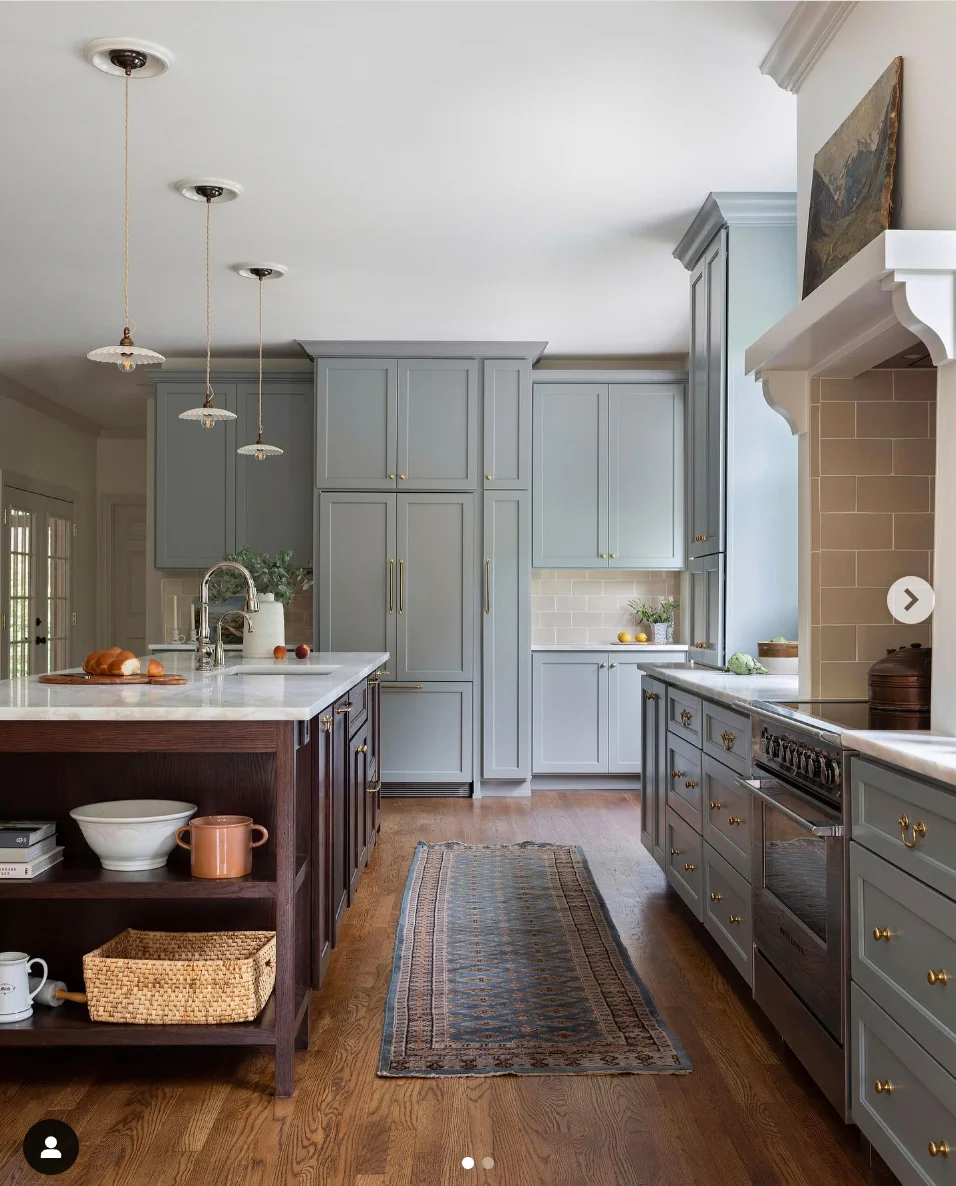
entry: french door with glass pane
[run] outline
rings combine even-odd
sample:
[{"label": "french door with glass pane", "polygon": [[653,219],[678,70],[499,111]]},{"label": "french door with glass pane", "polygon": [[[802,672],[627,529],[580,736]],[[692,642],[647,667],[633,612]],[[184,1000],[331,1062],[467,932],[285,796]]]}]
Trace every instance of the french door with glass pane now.
[{"label": "french door with glass pane", "polygon": [[2,568],[3,582],[3,649],[0,658],[0,676],[10,678],[58,670],[71,666],[73,503],[9,486],[3,488],[4,515]]}]

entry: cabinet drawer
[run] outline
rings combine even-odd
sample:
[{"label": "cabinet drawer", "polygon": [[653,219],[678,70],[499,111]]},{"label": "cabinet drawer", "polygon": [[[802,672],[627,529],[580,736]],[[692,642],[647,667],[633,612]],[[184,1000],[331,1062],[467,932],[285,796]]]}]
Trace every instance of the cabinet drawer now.
[{"label": "cabinet drawer", "polygon": [[858,758],[851,761],[852,839],[948,896],[956,900],[956,794]]},{"label": "cabinet drawer", "polygon": [[348,700],[352,706],[349,716],[349,734],[351,738],[362,727],[366,724],[368,717],[368,683],[366,679],[351,689],[348,695]]},{"label": "cabinet drawer", "polygon": [[743,776],[749,776],[751,768],[751,718],[731,710],[703,700],[702,705],[702,749]]},{"label": "cabinet drawer", "polygon": [[[956,1082],[936,1061],[854,983],[851,990],[852,1074],[852,1118],[903,1184],[920,1183],[938,1186],[955,1181],[956,1169],[951,1163],[956,1147]],[[939,1148],[945,1143],[948,1152],[944,1155]]]},{"label": "cabinet drawer", "polygon": [[699,747],[701,743],[701,701],[699,697],[667,687],[667,721],[668,729]]},{"label": "cabinet drawer", "polygon": [[666,753],[666,768],[663,772],[666,805],[681,816],[698,832],[702,831],[701,766],[701,754],[697,749],[668,734]]},{"label": "cabinet drawer", "polygon": [[666,809],[665,872],[668,881],[685,902],[696,918],[701,919],[702,915],[701,888],[702,882],[702,858],[703,842],[701,836],[672,809]]},{"label": "cabinet drawer", "polygon": [[736,774],[706,753],[703,757],[701,788],[703,825],[702,833],[706,842],[714,849],[749,883],[751,874],[751,845],[750,828],[751,796],[736,785]]},{"label": "cabinet drawer", "polygon": [[956,1075],[956,904],[855,843],[850,844],[850,877],[852,953],[851,960],[852,978],[950,1071]]},{"label": "cabinet drawer", "polygon": [[702,888],[703,920],[707,929],[750,986],[753,982],[753,949],[751,885],[708,844],[703,844],[704,874]]}]

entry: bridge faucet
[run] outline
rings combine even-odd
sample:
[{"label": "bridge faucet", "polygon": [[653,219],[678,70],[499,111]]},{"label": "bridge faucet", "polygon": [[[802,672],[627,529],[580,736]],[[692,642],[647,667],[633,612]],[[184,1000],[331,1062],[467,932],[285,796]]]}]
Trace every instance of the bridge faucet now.
[{"label": "bridge faucet", "polygon": [[[222,561],[212,566],[203,576],[200,589],[200,612],[196,648],[196,668],[200,670],[208,670],[223,666],[224,656],[221,645],[221,632],[218,633],[219,645],[215,648],[210,638],[208,601],[210,581],[213,575],[220,570],[232,570],[238,572],[244,579],[247,587],[245,609],[249,614],[258,611],[259,607],[257,592],[251,574],[243,565],[230,561]],[[252,626],[247,616],[247,627],[251,632]]]}]

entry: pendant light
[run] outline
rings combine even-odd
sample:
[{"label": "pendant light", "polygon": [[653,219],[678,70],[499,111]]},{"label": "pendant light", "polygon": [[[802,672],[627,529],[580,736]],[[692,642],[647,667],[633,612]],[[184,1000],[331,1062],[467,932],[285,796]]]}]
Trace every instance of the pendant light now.
[{"label": "pendant light", "polygon": [[249,265],[238,268],[241,275],[255,277],[258,282],[258,432],[255,444],[247,445],[238,448],[237,453],[244,456],[254,456],[258,462],[268,457],[280,456],[284,452],[281,448],[263,443],[262,400],[263,367],[262,284],[266,278],[281,278],[286,270],[277,265]]},{"label": "pendant light", "polygon": [[86,46],[86,56],[94,66],[109,73],[123,74],[125,93],[124,116],[124,327],[120,343],[91,350],[86,357],[93,361],[118,365],[123,372],[132,372],[138,364],[162,364],[165,358],[157,352],[135,345],[131,337],[131,320],[129,310],[129,248],[130,242],[129,189],[130,99],[130,81],[134,70],[143,72],[142,77],[154,76],[165,71],[168,65],[168,57],[159,48],[146,43],[107,47],[108,39],[100,39]]},{"label": "pendant light", "polygon": [[214,202],[230,201],[239,196],[239,187],[225,181],[213,180],[187,181],[176,182],[176,186],[187,199],[204,201],[206,205],[205,238],[205,319],[206,353],[205,394],[203,406],[181,412],[178,418],[189,421],[197,421],[205,428],[211,428],[218,422],[238,419],[236,413],[213,405],[215,394],[211,383],[211,207]]}]

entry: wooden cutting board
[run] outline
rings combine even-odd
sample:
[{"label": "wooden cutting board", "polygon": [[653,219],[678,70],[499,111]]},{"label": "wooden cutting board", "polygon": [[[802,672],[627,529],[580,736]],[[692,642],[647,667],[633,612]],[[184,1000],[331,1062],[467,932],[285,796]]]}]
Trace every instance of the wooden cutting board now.
[{"label": "wooden cutting board", "polygon": [[144,684],[161,685],[184,685],[188,683],[186,677],[175,675],[150,676],[146,675],[120,676],[77,674],[49,674],[38,676],[38,682],[47,684],[64,685],[140,685]]}]

